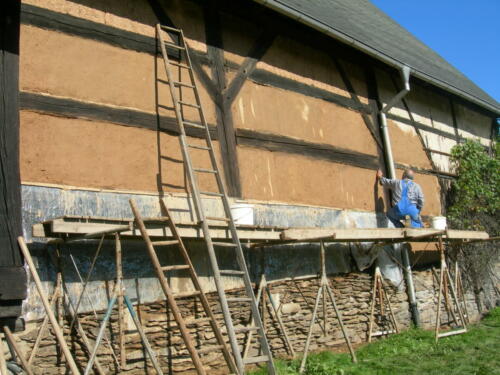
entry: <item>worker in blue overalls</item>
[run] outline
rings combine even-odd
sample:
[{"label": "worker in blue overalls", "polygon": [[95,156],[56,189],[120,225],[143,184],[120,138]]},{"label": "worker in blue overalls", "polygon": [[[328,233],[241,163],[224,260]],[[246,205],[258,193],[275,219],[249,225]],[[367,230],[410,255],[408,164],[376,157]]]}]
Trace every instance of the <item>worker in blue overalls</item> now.
[{"label": "worker in blue overalls", "polygon": [[414,171],[410,169],[405,170],[401,180],[395,179],[390,179],[383,177],[383,172],[379,169],[377,173],[377,178],[380,184],[386,188],[391,190],[392,194],[392,208],[387,212],[387,216],[397,229],[405,227],[401,220],[404,220],[407,215],[409,215],[411,220],[411,227],[416,228],[422,228],[423,226],[420,215],[424,202],[424,196],[421,187],[413,181],[414,177]]}]

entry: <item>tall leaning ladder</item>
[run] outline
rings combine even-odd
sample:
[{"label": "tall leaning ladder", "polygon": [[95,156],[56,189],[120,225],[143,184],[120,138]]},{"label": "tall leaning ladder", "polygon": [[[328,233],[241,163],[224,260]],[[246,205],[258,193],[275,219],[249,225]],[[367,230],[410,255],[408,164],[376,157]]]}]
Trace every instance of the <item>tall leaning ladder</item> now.
[{"label": "tall leaning ladder", "polygon": [[[179,129],[179,140],[190,187],[196,215],[203,232],[224,319],[229,340],[234,358],[239,374],[245,374],[245,364],[267,363],[268,373],[272,375],[276,373],[273,362],[272,355],[265,333],[240,242],[230,208],[229,201],[216,160],[210,134],[201,104],[199,93],[193,71],[189,53],[182,30],[157,24],[157,32],[174,109]],[[237,340],[237,333],[254,330],[259,339],[261,355],[243,358],[242,351]],[[239,307],[243,303],[250,304],[254,326],[235,329],[231,315],[230,306]],[[227,298],[221,276],[228,275],[242,278],[245,288],[245,297],[235,298]],[[214,246],[229,247],[233,249],[239,270],[220,270],[218,259]],[[217,221],[227,223],[232,242],[214,242],[211,237],[209,221]],[[201,196],[215,197],[221,200],[225,217],[206,216]],[[210,159],[212,169],[200,168],[193,166],[190,154],[191,149],[207,152]],[[203,129],[206,145],[204,146],[189,144],[186,137],[185,127]],[[218,188],[217,192],[199,190],[197,174],[211,174],[215,179]],[[192,90],[196,103],[190,103],[179,100],[175,89],[180,87]],[[186,83],[175,81],[171,66],[187,70],[190,82]],[[183,116],[183,107],[196,108],[200,122],[188,121]],[[184,56],[185,63],[170,61],[167,52],[167,47],[179,52],[180,56]],[[164,33],[176,35],[172,40],[177,40],[178,44],[165,41]]]},{"label": "tall leaning ladder", "polygon": [[[134,216],[136,224],[146,244],[156,274],[159,280],[162,290],[167,298],[168,303],[190,356],[199,375],[205,375],[206,372],[201,359],[201,355],[218,351],[221,351],[231,372],[235,373],[237,370],[225,342],[215,317],[212,311],[208,300],[202,289],[201,284],[192,263],[186,248],[170,213],[170,212],[162,198],[160,202],[161,207],[166,216],[151,218],[143,218],[140,213],[135,201],[131,199],[130,203]],[[216,338],[218,345],[214,345],[199,349],[195,347],[195,343],[187,326],[196,326],[209,322]],[[187,270],[195,290],[190,292],[174,293],[165,275],[167,272]],[[204,317],[187,319],[183,316],[176,299],[190,297],[198,298],[205,313]],[[158,257],[155,247],[169,247],[173,245],[177,246],[184,261],[184,264],[162,266]],[[159,241],[152,241],[147,228],[147,224],[154,225],[167,226],[175,240]]]}]

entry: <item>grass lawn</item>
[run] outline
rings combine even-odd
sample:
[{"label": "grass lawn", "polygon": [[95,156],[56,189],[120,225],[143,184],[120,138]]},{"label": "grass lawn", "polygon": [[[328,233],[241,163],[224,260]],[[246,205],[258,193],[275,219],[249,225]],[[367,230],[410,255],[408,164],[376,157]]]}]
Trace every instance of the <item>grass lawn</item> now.
[{"label": "grass lawn", "polygon": [[[357,364],[351,363],[349,355],[326,352],[311,354],[308,358],[305,374],[310,375],[365,375],[420,374],[424,375],[434,374],[489,375],[500,374],[500,308],[495,308],[480,323],[469,327],[469,333],[442,338],[436,346],[433,332],[416,329],[412,329],[400,334],[360,347],[356,352],[358,360]],[[298,374],[300,359],[290,361],[276,360],[276,366],[280,375],[291,375]],[[268,372],[263,369],[251,373],[254,375],[263,375]]]}]

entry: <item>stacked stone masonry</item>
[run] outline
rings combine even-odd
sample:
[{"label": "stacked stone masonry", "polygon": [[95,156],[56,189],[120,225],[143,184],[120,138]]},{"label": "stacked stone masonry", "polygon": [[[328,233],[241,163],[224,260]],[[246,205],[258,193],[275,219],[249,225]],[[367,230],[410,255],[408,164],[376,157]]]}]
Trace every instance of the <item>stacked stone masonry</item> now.
[{"label": "stacked stone masonry", "polygon": [[[166,311],[164,301],[139,306],[138,311],[149,340],[159,357],[162,367],[172,373],[194,373],[194,368],[192,364],[171,314]],[[372,282],[371,273],[350,273],[328,277],[353,344],[356,348],[366,342],[367,338]],[[282,303],[282,317],[296,353],[302,353],[319,284],[318,278],[304,280],[286,281],[271,284],[270,288],[275,303]],[[423,327],[429,329],[434,328],[437,299],[437,281],[430,270],[414,272],[414,278]],[[327,336],[318,324],[314,326],[311,351],[327,350],[345,351],[346,347],[332,306],[328,302]],[[149,372],[154,373],[149,360],[145,365],[143,347],[130,319],[126,319],[126,340],[128,368],[121,373],[132,374],[140,374]],[[64,374],[66,366],[60,360],[53,336],[46,335],[42,342],[39,353],[33,363],[37,373],[54,374]],[[386,283],[387,291],[400,328],[409,329],[411,322],[404,284],[398,288]],[[268,339],[276,357],[287,357],[288,353],[285,341],[269,305],[266,311],[266,323]],[[216,345],[216,339],[207,322],[191,331],[198,347],[207,347]],[[227,373],[221,353],[212,351],[201,357],[211,373]],[[98,322],[92,314],[80,314],[81,321],[90,339],[95,340],[103,314],[101,310]],[[70,337],[69,343],[78,363],[82,366],[86,365],[88,357],[77,335],[70,336],[66,324],[66,337]],[[35,341],[39,322],[30,322],[27,326],[27,330],[18,335],[27,354]],[[181,299],[179,305],[184,316],[201,316],[201,308],[192,298]],[[99,352],[98,358],[111,374],[119,372],[108,349],[104,343]],[[236,327],[247,325],[249,321],[249,310],[243,303],[234,310]],[[118,318],[116,308],[111,319],[111,327],[107,332],[118,354]],[[223,322],[216,293],[209,293],[208,298],[222,328]],[[471,320],[476,320],[479,315],[472,295],[466,294],[467,304]],[[449,318],[443,308],[442,321],[445,325]],[[235,296],[242,295],[242,290],[233,290],[229,294]],[[243,346],[246,334],[240,333],[238,337]],[[319,319],[322,323],[322,308],[320,304]]]}]

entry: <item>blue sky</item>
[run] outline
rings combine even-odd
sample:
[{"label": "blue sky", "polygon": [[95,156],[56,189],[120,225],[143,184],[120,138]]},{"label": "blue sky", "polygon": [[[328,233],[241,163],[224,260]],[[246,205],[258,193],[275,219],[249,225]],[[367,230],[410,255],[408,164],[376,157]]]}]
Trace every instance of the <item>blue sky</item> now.
[{"label": "blue sky", "polygon": [[371,0],[373,3],[457,68],[491,96],[500,102],[500,0]]}]

